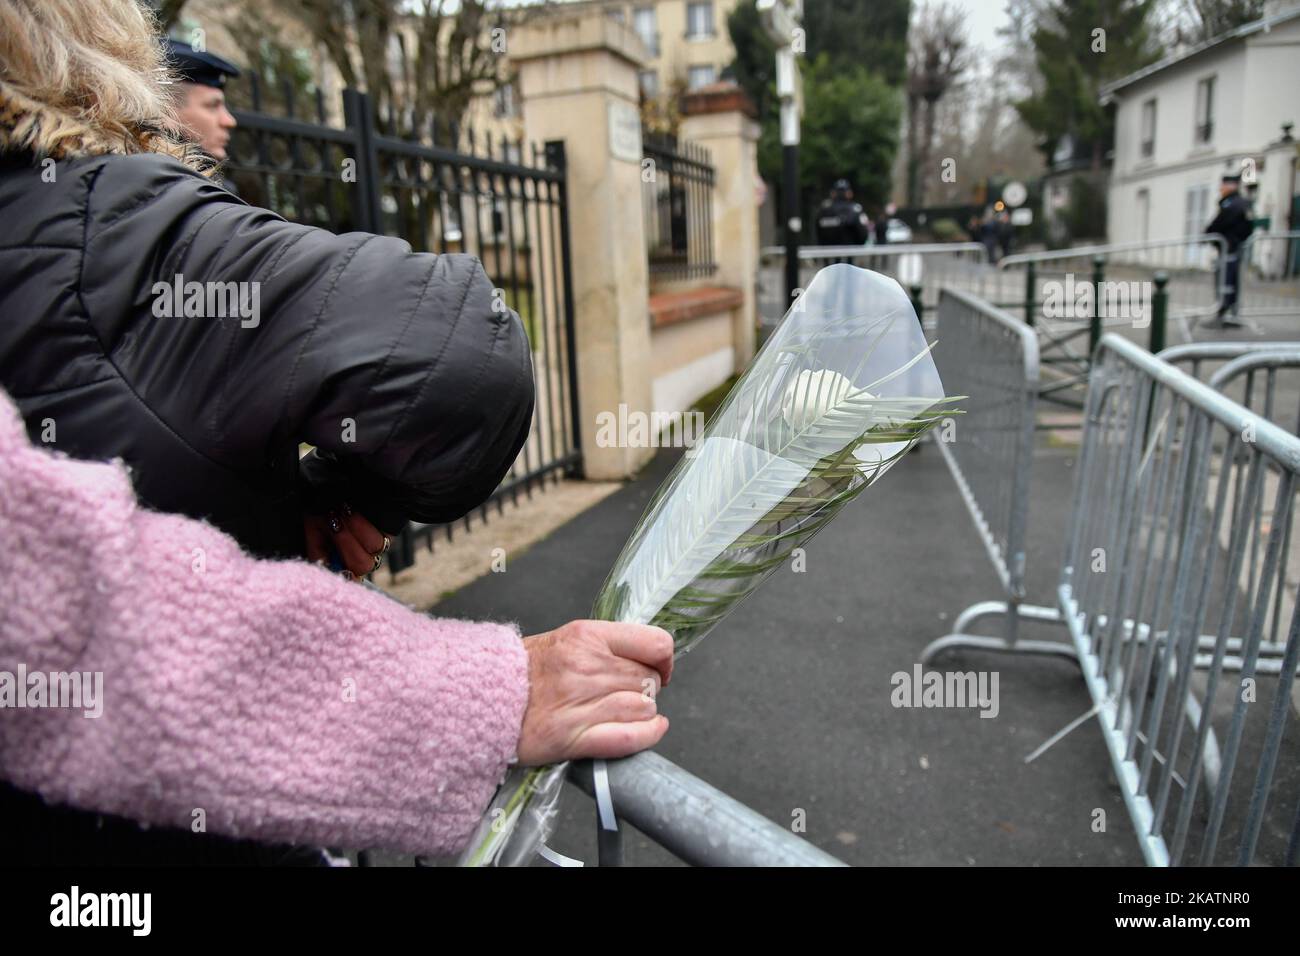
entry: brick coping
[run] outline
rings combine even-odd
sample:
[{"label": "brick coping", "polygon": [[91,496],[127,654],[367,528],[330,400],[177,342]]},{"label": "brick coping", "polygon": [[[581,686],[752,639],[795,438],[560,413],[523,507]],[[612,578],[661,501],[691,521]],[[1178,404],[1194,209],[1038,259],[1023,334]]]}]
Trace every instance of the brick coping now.
[{"label": "brick coping", "polygon": [[653,329],[707,316],[727,312],[743,304],[744,296],[740,289],[723,286],[711,286],[681,291],[657,293],[649,297],[649,312]]}]

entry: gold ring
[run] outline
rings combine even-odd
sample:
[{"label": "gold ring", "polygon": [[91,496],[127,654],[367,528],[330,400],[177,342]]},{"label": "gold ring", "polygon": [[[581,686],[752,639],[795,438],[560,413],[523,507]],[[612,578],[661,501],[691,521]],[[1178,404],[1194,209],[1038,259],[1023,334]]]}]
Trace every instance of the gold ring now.
[{"label": "gold ring", "polygon": [[388,553],[391,545],[391,538],[385,534],[383,537],[383,545],[380,554]]},{"label": "gold ring", "polygon": [[381,565],[383,561],[383,556],[381,551],[381,553],[374,555],[374,562],[371,570],[372,572],[378,569]]}]

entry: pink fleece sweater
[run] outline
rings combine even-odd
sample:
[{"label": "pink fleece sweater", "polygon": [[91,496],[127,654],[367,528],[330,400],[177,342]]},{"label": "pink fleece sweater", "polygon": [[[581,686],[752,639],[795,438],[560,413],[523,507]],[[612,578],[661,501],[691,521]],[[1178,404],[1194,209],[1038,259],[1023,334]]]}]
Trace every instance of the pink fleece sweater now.
[{"label": "pink fleece sweater", "polygon": [[263,562],[244,555],[232,539],[203,522],[140,509],[122,465],[79,461],[30,445],[15,406],[0,390],[0,672],[102,672],[103,716],[87,717],[81,709],[0,707],[0,775],[19,788],[38,792],[48,801],[185,829],[204,818],[207,831],[277,842],[388,848],[416,853],[450,853],[462,848],[514,755],[528,693],[526,654],[515,626],[427,617],[305,562]]}]

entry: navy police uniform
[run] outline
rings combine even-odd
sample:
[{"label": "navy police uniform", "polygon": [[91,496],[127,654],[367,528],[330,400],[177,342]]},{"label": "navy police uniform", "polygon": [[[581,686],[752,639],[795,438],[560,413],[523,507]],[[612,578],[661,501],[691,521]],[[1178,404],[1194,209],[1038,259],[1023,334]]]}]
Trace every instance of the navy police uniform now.
[{"label": "navy police uniform", "polygon": [[228,61],[207,51],[197,50],[190,44],[169,37],[165,39],[164,47],[169,65],[175,74],[180,80],[221,89],[224,89],[228,77],[238,77],[241,73],[236,66]]},{"label": "navy police uniform", "polygon": [[[1220,305],[1218,316],[1222,322],[1236,324],[1235,316],[1237,303],[1240,260],[1240,246],[1253,231],[1250,202],[1236,191],[1220,200],[1218,213],[1206,229],[1206,233],[1223,236],[1226,246],[1226,258],[1221,275],[1219,293]],[[1224,183],[1240,183],[1240,176],[1223,176]]]},{"label": "navy police uniform", "polygon": [[818,243],[822,245],[863,245],[869,237],[869,220],[861,205],[849,198],[849,186],[846,180],[838,180],[834,186],[831,198],[826,201],[818,211],[816,226]]}]

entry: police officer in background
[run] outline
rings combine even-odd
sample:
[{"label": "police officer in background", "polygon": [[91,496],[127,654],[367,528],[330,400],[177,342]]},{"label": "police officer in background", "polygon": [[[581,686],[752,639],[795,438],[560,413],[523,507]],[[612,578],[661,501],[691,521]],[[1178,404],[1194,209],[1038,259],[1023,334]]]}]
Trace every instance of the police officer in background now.
[{"label": "police officer in background", "polygon": [[167,38],[164,44],[169,64],[178,78],[176,101],[177,116],[191,139],[218,162],[226,160],[231,131],[238,124],[225,105],[224,88],[228,77],[238,77],[241,71],[227,60],[205,51],[198,51],[183,41]]},{"label": "police officer in background", "polygon": [[1239,193],[1240,175],[1229,174],[1222,177],[1220,189],[1221,199],[1216,217],[1206,228],[1206,233],[1223,236],[1226,246],[1226,259],[1220,274],[1218,321],[1224,326],[1241,326],[1236,314],[1238,291],[1240,246],[1253,231],[1249,200]]},{"label": "police officer in background", "polygon": [[864,245],[870,234],[870,222],[861,205],[853,201],[853,193],[846,179],[840,179],[835,182],[829,198],[819,209],[816,222],[818,244],[830,246],[841,245]]}]

